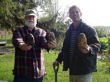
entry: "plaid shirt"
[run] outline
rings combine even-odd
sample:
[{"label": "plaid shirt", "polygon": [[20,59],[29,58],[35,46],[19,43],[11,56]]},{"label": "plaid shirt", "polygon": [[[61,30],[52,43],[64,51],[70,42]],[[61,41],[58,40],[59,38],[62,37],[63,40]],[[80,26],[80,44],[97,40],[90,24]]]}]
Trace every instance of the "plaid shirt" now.
[{"label": "plaid shirt", "polygon": [[[32,32],[29,31],[26,26],[25,26],[21,28],[17,28],[13,33],[13,37],[12,40],[13,44],[15,47],[15,63],[14,67],[13,74],[17,76],[29,77],[38,78],[44,76],[46,73],[44,63],[44,57],[42,49],[43,48],[47,49],[47,42],[45,38],[46,33],[43,29],[35,27],[32,31]],[[35,39],[35,44],[32,48],[31,50],[27,51],[23,51],[18,47],[20,42],[24,42],[25,38],[25,35],[28,33],[32,33]]]}]

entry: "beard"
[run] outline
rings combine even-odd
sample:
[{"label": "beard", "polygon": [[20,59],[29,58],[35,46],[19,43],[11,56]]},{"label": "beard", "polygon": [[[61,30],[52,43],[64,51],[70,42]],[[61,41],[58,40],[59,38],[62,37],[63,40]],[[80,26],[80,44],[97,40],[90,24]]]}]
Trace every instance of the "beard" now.
[{"label": "beard", "polygon": [[35,27],[37,23],[37,21],[36,20],[32,21],[25,20],[25,25],[29,28]]}]

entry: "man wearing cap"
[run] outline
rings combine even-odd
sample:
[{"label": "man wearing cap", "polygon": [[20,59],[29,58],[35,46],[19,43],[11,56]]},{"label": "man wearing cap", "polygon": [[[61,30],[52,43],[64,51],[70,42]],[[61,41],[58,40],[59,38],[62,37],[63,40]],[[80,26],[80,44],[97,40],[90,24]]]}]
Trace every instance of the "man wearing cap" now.
[{"label": "man wearing cap", "polygon": [[[26,11],[24,19],[24,26],[19,28],[15,29],[13,33],[12,42],[15,47],[15,61],[13,73],[14,75],[14,82],[43,82],[43,76],[47,74],[46,73],[44,63],[44,58],[42,49],[44,48],[45,49],[51,49],[55,47],[55,42],[48,43],[46,39],[45,40],[46,33],[43,29],[36,27],[37,21],[36,11],[32,9],[30,9]],[[36,41],[32,44],[27,44],[26,41],[26,37],[29,33],[32,37],[32,40]]]}]

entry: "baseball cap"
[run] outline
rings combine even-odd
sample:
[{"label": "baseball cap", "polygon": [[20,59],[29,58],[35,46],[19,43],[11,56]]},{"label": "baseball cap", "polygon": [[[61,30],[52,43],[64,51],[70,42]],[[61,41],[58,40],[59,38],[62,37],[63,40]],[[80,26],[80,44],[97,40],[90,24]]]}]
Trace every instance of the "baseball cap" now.
[{"label": "baseball cap", "polygon": [[29,16],[32,15],[37,16],[37,12],[33,9],[28,9],[25,14],[25,16]]}]

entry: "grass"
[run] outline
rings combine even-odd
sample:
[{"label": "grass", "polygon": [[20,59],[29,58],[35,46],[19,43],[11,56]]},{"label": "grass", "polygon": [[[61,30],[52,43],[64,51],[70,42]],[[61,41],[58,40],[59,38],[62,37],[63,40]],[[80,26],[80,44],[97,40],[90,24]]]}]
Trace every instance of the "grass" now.
[{"label": "grass", "polygon": [[5,80],[9,82],[12,82],[13,78],[12,71],[13,67],[14,63],[13,65],[14,61],[14,55],[10,54],[12,55],[0,55],[0,81],[3,80]]},{"label": "grass", "polygon": [[[13,77],[12,71],[14,67],[14,54],[9,54],[7,55],[0,55],[0,81],[4,81],[3,80],[10,82],[13,82],[14,75]],[[44,82],[55,82],[55,75],[52,64],[55,60],[57,56],[59,51],[52,51],[54,50],[50,51],[50,53],[49,53],[45,51],[44,50],[45,61],[45,65],[47,74],[44,78]],[[100,61],[98,61],[98,71],[94,73],[93,74],[93,82],[110,82],[110,78],[108,77],[110,77],[110,73],[106,74],[108,73],[104,73],[105,69],[104,70],[105,63]],[[58,76],[58,82],[69,82],[69,73],[67,70],[66,72],[62,71],[62,67],[64,66],[60,65],[59,67]],[[12,46],[11,39],[9,39],[13,36],[8,36],[7,38],[7,42],[6,46]]]},{"label": "grass", "polygon": [[[57,56],[58,52],[56,51],[50,51],[52,52],[48,54],[46,51],[45,54],[46,52],[45,57],[45,63],[46,67],[47,75],[44,79],[44,82],[55,82],[55,75],[52,64],[55,60]],[[62,69],[62,65],[59,66],[58,75],[58,82],[67,82],[69,80],[68,75],[69,74],[67,70],[67,72],[63,72]]]},{"label": "grass", "polygon": [[[14,54],[9,54],[7,55],[0,55],[0,81],[4,80],[10,82],[14,81],[13,80],[13,76],[14,77],[12,73],[13,68],[14,64]],[[55,77],[54,73],[55,75],[52,64],[55,60],[57,56],[58,52],[59,51],[52,51],[49,53],[45,51],[44,53],[45,55],[45,65],[47,73],[47,74],[44,78],[44,82],[55,82],[55,78],[53,77]],[[98,72],[94,73],[93,74],[93,82],[110,82],[110,77],[109,79],[110,74],[105,74],[104,71],[105,71],[103,66],[104,66],[105,63],[104,63],[100,61],[98,61]],[[64,72],[63,70],[62,72],[62,65],[60,65],[58,73],[58,82],[69,82],[69,78],[68,74],[69,75],[68,71]]]},{"label": "grass", "polygon": [[110,73],[106,74],[108,73],[105,73],[105,63],[100,61],[99,60],[97,64],[98,66],[98,71],[93,73],[93,82],[110,82],[110,77],[109,79]]}]

